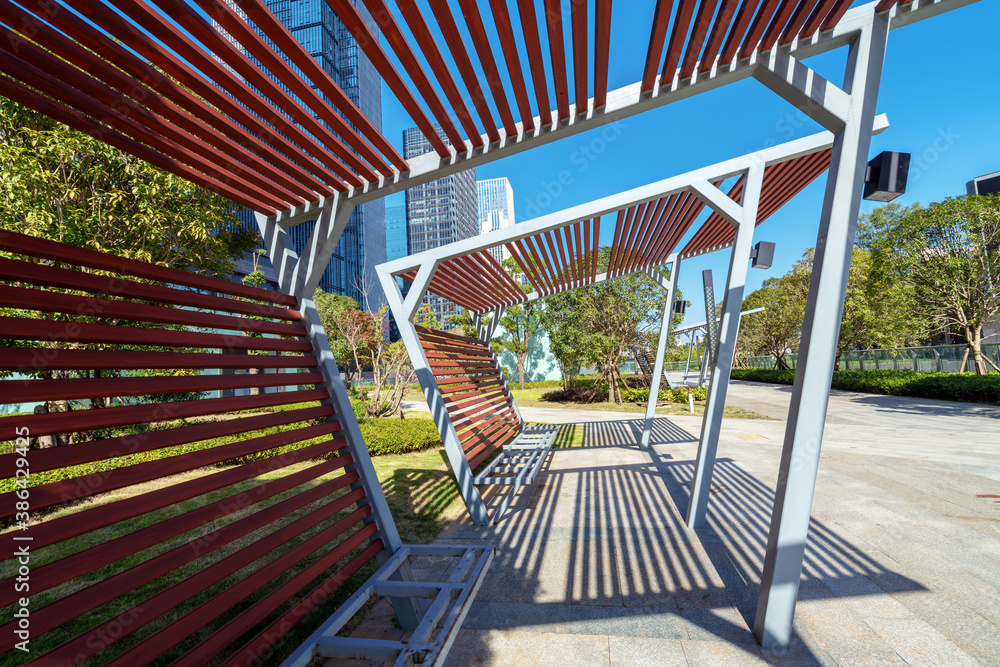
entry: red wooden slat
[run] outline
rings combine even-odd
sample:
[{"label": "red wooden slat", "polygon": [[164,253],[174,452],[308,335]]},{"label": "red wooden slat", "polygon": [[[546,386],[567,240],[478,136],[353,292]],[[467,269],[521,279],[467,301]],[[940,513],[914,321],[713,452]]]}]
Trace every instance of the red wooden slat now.
[{"label": "red wooden slat", "polygon": [[576,114],[581,115],[587,114],[589,98],[588,92],[587,23],[587,0],[569,0],[571,12],[572,34],[572,48],[574,65],[574,89],[576,100]]},{"label": "red wooden slat", "polygon": [[[27,107],[44,114],[90,136],[100,136],[104,142],[164,170],[179,176],[255,211],[270,215],[278,211],[274,205],[268,204],[239,190],[229,187],[194,170],[189,167],[95,121],[83,114],[55,101],[23,85],[5,77],[0,77],[0,94]],[[16,72],[23,71],[28,65],[15,59],[13,64],[5,56],[0,58],[0,70],[4,70],[4,62]]]},{"label": "red wooden slat", "polygon": [[549,291],[545,281],[538,269],[535,257],[529,254],[521,240],[516,241],[505,246],[510,250],[516,262],[529,278],[530,282],[537,292],[541,294],[547,294]]},{"label": "red wooden slat", "polygon": [[490,0],[490,6],[504,56],[507,72],[510,78],[523,127],[527,131],[536,129],[524,79],[524,73],[517,48],[510,16],[506,0]]},{"label": "red wooden slat", "polygon": [[477,338],[469,337],[419,326],[415,326],[415,329],[421,337],[434,338],[447,340],[457,344],[463,344],[478,348],[485,348],[488,346]]},{"label": "red wooden slat", "polygon": [[[318,464],[276,480],[268,480],[248,490],[242,490],[226,498],[200,507],[69,556],[32,569],[32,583],[40,590],[45,590],[135,554],[211,522],[245,509],[301,484],[309,482],[345,466],[351,457],[344,456]],[[6,590],[0,591],[0,605],[12,604],[17,597],[11,585],[9,594]],[[340,478],[358,478],[357,473],[351,473]]]},{"label": "red wooden slat", "polygon": [[[364,53],[369,57],[381,76],[440,157],[450,158],[451,152],[439,136],[434,126],[404,82],[393,64],[379,44],[379,39],[370,30],[350,0],[327,0],[330,6],[341,20]],[[373,8],[373,14],[378,12]]]},{"label": "red wooden slat", "polygon": [[297,306],[297,300],[291,296],[212,277],[115,256],[93,250],[56,242],[7,230],[0,229],[0,249],[16,254],[57,261],[73,265],[108,271],[210,291],[287,306]]},{"label": "red wooden slat", "polygon": [[621,249],[623,232],[625,228],[625,221],[626,217],[631,217],[635,207],[630,207],[626,209],[622,209],[617,212],[616,226],[610,252],[609,261],[606,272],[609,276],[616,264],[616,258]]},{"label": "red wooden slat", "polygon": [[58,369],[85,370],[102,369],[184,369],[249,368],[309,368],[318,366],[317,358],[309,356],[255,355],[251,358],[242,354],[218,354],[159,352],[139,352],[110,350],[104,351],[65,349],[16,348],[6,352],[0,363],[0,369],[22,371],[29,369],[36,371]]},{"label": "red wooden slat", "polygon": [[791,1],[782,2],[778,10],[775,14],[770,24],[762,37],[759,51],[766,51],[771,49],[778,39],[786,27],[791,28],[791,23],[794,19],[796,14],[802,12],[801,16],[803,21],[807,15],[805,12],[815,0],[799,0],[798,4]]},{"label": "red wooden slat", "polygon": [[473,145],[478,148],[485,144],[465,103],[460,92],[415,0],[400,0],[397,4],[405,20],[426,58],[436,78]]},{"label": "red wooden slat", "polygon": [[556,279],[563,288],[569,284],[569,277],[567,274],[567,263],[563,255],[563,250],[553,230],[549,230],[547,234],[544,233],[541,235],[545,242],[553,259],[556,272]]},{"label": "red wooden slat", "polygon": [[691,17],[693,13],[695,0],[680,0],[673,23],[669,40],[667,45],[666,54],[660,80],[660,85],[669,87],[674,79],[682,50],[690,29]]},{"label": "red wooden slat", "polygon": [[220,390],[253,387],[290,386],[323,383],[323,376],[319,373],[261,373],[236,376],[209,375],[166,377],[103,378],[59,380],[27,380],[13,379],[0,383],[0,403],[13,404],[47,400],[80,399],[99,397],[137,396],[141,395]]},{"label": "red wooden slat", "polygon": [[[254,416],[244,416],[240,418],[192,425],[146,433],[140,438],[130,435],[108,438],[102,440],[50,448],[42,448],[31,452],[31,469],[40,472],[107,459],[225,436],[243,433],[310,420],[334,416],[334,409],[329,406],[318,406]],[[14,469],[17,453],[0,455],[0,469]]]},{"label": "red wooden slat", "polygon": [[533,239],[515,240],[515,244],[521,251],[522,256],[529,267],[531,267],[537,278],[536,285],[542,289],[545,293],[550,294],[555,291],[554,287],[550,280],[543,261],[541,257],[533,243]]},{"label": "red wooden slat", "polygon": [[[822,0],[817,5],[799,33],[799,37],[807,37],[815,33],[819,28],[822,21],[830,12],[838,0]],[[882,0],[882,4],[886,3],[893,4],[896,0]],[[875,10],[878,11],[878,5]]]},{"label": "red wooden slat", "polygon": [[[764,0],[752,22],[739,51],[739,55],[740,59],[747,58],[755,51],[759,50],[758,45],[759,40],[776,10],[782,10],[783,5],[782,0]],[[792,6],[793,0],[788,0],[783,4],[786,6]]]},{"label": "red wooden slat", "polygon": [[490,142],[498,142],[500,137],[484,92],[459,29],[449,5],[446,0],[430,0],[430,6],[447,44],[463,81],[471,96],[473,103],[482,122]]},{"label": "red wooden slat", "polygon": [[820,29],[824,31],[830,30],[836,26],[847,11],[851,4],[851,0],[838,0],[836,5],[822,22]]},{"label": "red wooden slat", "polygon": [[595,17],[595,34],[594,39],[595,43],[594,62],[594,103],[595,109],[600,109],[606,105],[610,43],[612,0],[596,0]]},{"label": "red wooden slat", "polygon": [[583,243],[581,247],[582,279],[583,283],[589,283],[591,274],[590,266],[591,262],[591,248],[590,229],[592,224],[592,220],[585,220],[582,225],[583,239]]},{"label": "red wooden slat", "polygon": [[681,70],[680,79],[686,79],[693,75],[703,46],[708,36],[709,29],[719,0],[702,0],[696,13],[683,60],[681,62]]},{"label": "red wooden slat", "polygon": [[753,18],[755,9],[758,8],[759,0],[742,0],[741,4],[724,45],[719,61],[721,65],[727,65],[731,63],[736,56],[741,43],[750,24]]},{"label": "red wooden slat", "polygon": [[567,81],[561,5],[561,0],[544,0],[545,14],[552,71],[553,75],[559,120],[568,120],[570,114],[569,110],[568,87]]},{"label": "red wooden slat", "polygon": [[898,3],[898,0],[880,0],[878,4],[876,5],[875,10],[876,14],[886,10],[890,8],[894,5]]},{"label": "red wooden slat", "polygon": [[667,201],[667,197],[662,197],[656,201],[645,231],[643,235],[635,245],[631,265],[631,270],[635,270],[647,264],[650,256],[651,243],[661,230],[662,214]]},{"label": "red wooden slat", "polygon": [[590,263],[591,277],[591,283],[596,282],[597,271],[598,269],[600,246],[600,230],[601,218],[599,217],[594,219],[593,247],[592,256]]},{"label": "red wooden slat", "polygon": [[504,87],[477,4],[474,0],[459,0],[463,15],[488,83],[502,122],[508,137],[516,137],[518,133],[510,108]]},{"label": "red wooden slat", "polygon": [[338,109],[366,137],[401,171],[406,171],[410,168],[403,158],[381,132],[354,103],[324,69],[304,50],[285,25],[278,20],[267,6],[257,1],[235,0],[236,4],[275,45],[279,51],[307,75],[310,81],[332,100]]},{"label": "red wooden slat", "polygon": [[182,290],[125,280],[115,277],[93,275],[73,270],[8,259],[0,257],[0,280],[98,293],[175,305],[216,310],[293,321],[302,320],[299,311],[198,293],[188,290]]},{"label": "red wooden slat", "polygon": [[17,318],[0,316],[0,339],[32,340],[53,342],[66,340],[70,329],[75,343],[90,343],[171,347],[214,348],[226,351],[237,350],[249,350],[311,352],[311,343],[306,340],[291,340],[240,335],[200,333],[167,329],[142,328],[60,321]]},{"label": "red wooden slat", "polygon": [[[817,6],[818,0],[803,0],[798,6],[782,32],[780,39],[782,45],[788,44],[797,36],[812,13]],[[771,42],[769,46],[773,46],[774,42]],[[825,4],[825,1],[819,4]]]},{"label": "red wooden slat", "polygon": [[[722,4],[718,11],[714,24],[709,33],[708,40],[701,58],[700,73],[706,73],[710,71],[728,30],[732,23],[738,0],[722,0]],[[720,65],[726,63],[720,61]]]},{"label": "red wooden slat", "polygon": [[653,18],[642,80],[642,89],[645,94],[653,90],[656,80],[656,73],[659,68],[668,25],[672,8],[672,0],[657,0]]},{"label": "red wooden slat", "polygon": [[33,437],[128,425],[153,421],[162,421],[207,415],[315,400],[322,400],[330,396],[326,388],[301,391],[238,397],[174,402],[167,404],[134,406],[96,410],[7,417],[0,418],[0,428],[28,427]]},{"label": "red wooden slat", "polygon": [[[417,89],[435,117],[441,128],[457,150],[464,151],[465,143],[437,95],[434,88],[395,21],[391,12],[383,0],[367,0],[366,4],[386,40],[392,47]],[[334,0],[331,4],[340,16],[342,6],[346,5],[353,9],[352,3]]]},{"label": "red wooden slat", "polygon": [[[283,634],[281,630],[313,610],[339,587],[384,549],[380,538],[343,567],[310,592],[302,596],[298,603],[249,642],[235,655],[225,663],[225,667],[230,667],[250,661],[265,651],[267,647],[283,642]],[[316,565],[310,568],[309,573],[315,576],[323,571],[329,564],[339,560],[338,556],[348,553],[368,535],[359,532],[357,536],[337,547],[336,551],[325,555]],[[196,666],[200,665],[200,657],[196,656],[188,662],[185,655],[184,662]],[[253,627],[253,623],[245,622],[246,627]]]},{"label": "red wooden slat", "polygon": [[543,59],[538,31],[538,25],[533,0],[517,0],[521,25],[528,57],[527,59],[531,70],[532,80],[541,121],[545,126],[553,122],[547,84],[544,72]]}]

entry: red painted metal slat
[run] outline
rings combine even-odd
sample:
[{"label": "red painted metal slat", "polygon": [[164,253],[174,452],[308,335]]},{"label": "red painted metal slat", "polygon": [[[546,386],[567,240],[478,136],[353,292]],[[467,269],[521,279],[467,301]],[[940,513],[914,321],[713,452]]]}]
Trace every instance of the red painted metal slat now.
[{"label": "red painted metal slat", "polygon": [[[161,0],[157,3],[204,43],[210,44],[206,31],[212,31],[216,46],[212,49],[219,55],[221,43],[227,43],[242,56],[245,51],[270,71],[274,78],[298,97],[302,105],[329,125],[330,129],[318,123],[322,130],[319,134],[343,161],[369,181],[378,180],[378,174],[392,176],[393,170],[380,154],[328,103],[312,85],[319,86],[325,79],[321,77],[311,85],[281,58],[291,59],[291,54],[297,53],[300,60],[311,58],[294,39],[289,45],[293,50],[279,55],[227,4],[218,0],[200,0],[200,7],[213,18],[214,24],[210,24],[192,11],[188,5],[180,0]],[[339,89],[326,86],[341,102],[348,98]],[[220,32],[219,27],[240,44],[238,49]],[[313,61],[314,73],[321,70]],[[370,123],[366,123],[370,128],[375,129]]]},{"label": "red painted metal slat", "polygon": [[83,273],[79,271],[21,261],[0,258],[0,279],[48,287],[55,287],[87,292],[195,308],[212,309],[227,312],[292,321],[302,320],[299,311],[220,297],[187,290],[181,290],[111,277]]},{"label": "red painted metal slat", "polygon": [[709,34],[708,40],[701,58],[700,73],[706,73],[710,71],[728,30],[732,23],[738,0],[722,0],[722,4],[717,14],[715,22]]},{"label": "red painted metal slat", "polygon": [[595,17],[595,24],[594,81],[594,103],[595,109],[600,109],[606,105],[608,81],[608,72],[610,52],[610,43],[612,0],[596,0]]},{"label": "red painted metal slat", "polygon": [[898,3],[898,0],[880,0],[880,2],[876,5],[875,10],[876,13],[879,13],[888,9]]},{"label": "red painted metal slat", "polygon": [[[463,15],[491,91],[502,122],[508,137],[516,137],[518,133],[510,108],[504,87],[480,13],[474,0],[459,0]],[[516,72],[511,75],[516,77]]]},{"label": "red painted metal slat", "polygon": [[381,132],[342,90],[326,71],[321,68],[313,57],[305,51],[287,28],[278,20],[267,6],[255,0],[234,0],[237,5],[275,45],[280,52],[287,57],[326,95],[330,98],[347,119],[385,155],[399,171],[404,172],[409,169],[408,164]]},{"label": "red painted metal slat", "polygon": [[835,27],[849,8],[851,4],[851,0],[838,0],[837,4],[823,21],[820,28],[823,31],[829,30]]},{"label": "red painted metal slat", "polygon": [[587,274],[586,269],[586,263],[587,253],[584,245],[583,230],[589,226],[589,220],[585,220],[577,223],[573,226],[573,231],[575,235],[575,260],[578,286],[585,284]]},{"label": "red painted metal slat", "polygon": [[536,272],[529,258],[522,257],[521,251],[517,245],[513,243],[508,243],[504,245],[510,253],[512,257],[526,277],[533,288],[541,294],[544,290],[544,286]]},{"label": "red painted metal slat", "polygon": [[[231,658],[226,662],[224,667],[233,667],[253,661],[269,647],[281,643],[284,636],[284,629],[313,610],[324,601],[339,587],[384,549],[381,540],[377,540],[356,556],[347,564],[307,594],[302,595],[298,603],[244,646]],[[316,564],[311,570],[314,575],[323,571],[323,567],[335,561],[340,552],[325,554],[321,562]],[[368,535],[360,534],[337,548],[346,553]],[[189,661],[184,657],[181,664],[200,665],[200,656]],[[248,628],[253,624],[247,623]]]},{"label": "red painted metal slat", "polygon": [[[758,42],[773,14],[782,8],[782,0],[764,0],[759,9],[745,37],[740,49],[739,55],[740,59],[749,57],[753,52],[758,50]],[[793,0],[788,0],[785,5],[793,6],[792,4]]]},{"label": "red painted metal slat", "polygon": [[540,234],[526,239],[531,243],[534,253],[540,260],[540,267],[549,283],[553,292],[558,291],[559,280],[558,275],[558,267],[554,256],[550,258],[544,239],[544,234]]},{"label": "red painted metal slat", "polygon": [[756,9],[759,3],[758,0],[742,0],[740,7],[735,20],[729,33],[719,59],[720,65],[730,64],[735,57]]},{"label": "red painted metal slat", "polygon": [[516,254],[512,251],[516,261],[518,261],[519,266],[527,272],[536,291],[542,294],[550,293],[550,287],[547,280],[539,266],[537,256],[529,252],[526,248],[523,240],[518,240],[507,246],[516,250]]},{"label": "red painted metal slat", "polygon": [[[137,79],[101,59],[95,59],[92,52],[56,31],[50,26],[7,0],[0,0],[0,19],[14,30],[20,28],[34,34],[34,40],[56,55],[89,73],[122,94],[141,99],[151,111],[164,118],[168,123],[183,129],[221,151],[225,156],[234,157],[274,182],[278,187],[308,200],[315,198],[315,193],[287,177],[249,150],[226,135],[215,131],[205,123],[164,97],[155,94]],[[234,124],[231,128],[233,136],[245,139],[246,132]],[[123,102],[130,104],[134,108],[135,104],[126,98],[121,98],[119,104]],[[25,40],[12,34],[11,38],[21,42]],[[195,108],[201,107],[200,103],[195,103]]]},{"label": "red painted metal slat", "polygon": [[[366,4],[385,38],[397,55],[417,89],[456,150],[465,151],[465,143],[437,95],[434,88],[395,21],[391,12],[383,0],[367,0]],[[333,0],[332,4],[339,15],[340,11],[335,8],[344,5],[354,7],[348,2]]]},{"label": "red painted metal slat", "polygon": [[475,107],[484,127],[490,142],[498,142],[500,138],[496,122],[493,117],[477,74],[454,16],[446,0],[430,0],[430,5],[464,83],[469,92]]},{"label": "red painted metal slat", "polygon": [[379,44],[378,37],[372,33],[350,0],[327,0],[330,6],[344,24],[361,49],[369,58],[381,76],[440,157],[447,159],[451,157],[451,152],[439,136],[430,120],[406,85],[393,64]]},{"label": "red painted metal slat", "polygon": [[663,245],[667,239],[675,222],[673,215],[679,198],[677,194],[673,194],[666,197],[666,201],[660,218],[657,223],[658,230],[650,242],[647,252],[647,256],[651,261],[658,257]]},{"label": "red painted metal slat", "polygon": [[581,115],[587,114],[589,99],[588,89],[587,26],[587,0],[569,0],[571,12],[572,34],[572,47],[574,66],[574,91],[576,99],[576,114]]},{"label": "red painted metal slat", "polygon": [[510,78],[522,123],[524,130],[528,131],[536,129],[525,83],[524,74],[518,53],[511,20],[506,0],[490,0],[490,6],[500,41],[508,74]]},{"label": "red painted metal slat", "polygon": [[656,73],[659,68],[668,25],[672,8],[672,0],[657,0],[653,18],[642,80],[642,91],[647,94],[653,90],[656,80]]},{"label": "red painted metal slat", "polygon": [[[243,96],[241,102],[248,104],[268,122],[288,136],[341,178],[360,185],[360,180],[341,162],[341,158],[311,137],[296,123],[300,123],[310,132],[329,141],[325,135],[330,133],[315,121],[311,113],[299,105],[283,90],[267,77],[217,31],[206,25],[199,29],[191,19],[184,28],[200,31],[199,39],[216,48],[217,52],[211,56],[198,47],[185,32],[142,0],[105,0],[159,39],[176,53],[183,53],[186,60],[217,80],[229,84],[229,93],[238,90],[237,97]],[[245,82],[244,78],[267,95],[266,100]],[[240,76],[235,78],[216,57],[234,69]],[[281,109],[296,122],[290,122],[275,109]],[[193,16],[191,12],[181,12],[180,17]]]},{"label": "red painted metal slat", "polygon": [[561,245],[556,238],[556,234],[553,230],[549,230],[549,232],[541,235],[549,251],[554,263],[555,275],[555,279],[561,287],[565,287],[569,283],[569,278],[567,274],[567,264],[563,255],[563,251]]},{"label": "red painted metal slat", "polygon": [[[608,266],[606,272],[609,276],[616,264],[616,257],[622,246],[622,238],[626,223],[626,217],[630,218],[634,211],[635,206],[619,210],[617,214],[615,230],[613,240],[610,251]],[[595,242],[595,246],[600,245]]]},{"label": "red painted metal slat", "polygon": [[582,225],[583,237],[583,243],[581,247],[582,276],[582,280],[585,284],[591,282],[590,278],[591,274],[591,243],[590,232],[592,221],[588,219],[584,221]]},{"label": "red painted metal slat", "polygon": [[68,107],[54,101],[21,84],[4,77],[0,77],[0,94],[8,98],[91,136],[100,136],[104,142],[164,170],[179,176],[255,211],[270,215],[278,212],[275,207],[211,179],[179,162],[115,131]]},{"label": "red painted metal slat", "polygon": [[601,218],[599,217],[594,219],[593,247],[591,261],[590,260],[591,279],[591,283],[597,282],[596,281],[599,260],[600,246],[600,232]]},{"label": "red painted metal slat", "polygon": [[806,12],[815,0],[799,0],[798,4],[792,1],[782,2],[762,38],[758,51],[767,51],[771,49],[786,28],[790,28],[795,17],[801,10],[803,22],[807,14]]},{"label": "red painted metal slat", "polygon": [[236,330],[302,337],[306,331],[301,325],[253,319],[241,316],[217,315],[187,309],[145,305],[138,303],[75,295],[66,293],[46,292],[44,300],[38,300],[40,290],[0,286],[0,299],[7,307],[46,312],[60,312],[77,315],[162,323]]},{"label": "red painted metal slat", "polygon": [[17,318],[0,316],[0,339],[34,340],[51,342],[65,340],[68,326],[73,328],[73,340],[78,343],[91,343],[129,345],[143,345],[182,348],[186,347],[201,348],[214,348],[228,351],[237,350],[249,350],[311,352],[311,344],[306,340],[293,340],[235,335],[199,333],[169,329],[158,329],[127,327],[73,322]]},{"label": "red painted metal slat", "polygon": [[679,59],[691,26],[691,17],[694,10],[694,0],[680,0],[673,23],[666,51],[666,56],[660,80],[660,85],[670,87],[675,77]]},{"label": "red painted metal slat", "polygon": [[163,282],[276,304],[295,307],[298,301],[291,296],[212,277],[195,274],[173,268],[154,265],[53,241],[16,232],[0,229],[0,249],[14,254],[54,260],[64,263],[133,276],[150,280]]},{"label": "red painted metal slat", "polygon": [[[830,12],[838,0],[822,0],[816,7],[800,31],[798,36],[806,37],[815,33],[819,28],[822,21]],[[896,0],[887,0],[891,4]]]},{"label": "red painted metal slat", "polygon": [[[138,553],[219,519],[245,509],[283,492],[346,466],[351,457],[344,456],[318,464],[276,480],[268,480],[248,490],[241,490],[226,498],[197,508],[166,520],[89,548],[69,556],[32,569],[32,582],[38,590],[46,590],[77,577]],[[12,592],[0,591],[0,604],[12,604],[16,598],[11,585]],[[357,473],[350,473],[351,477],[357,478]]]},{"label": "red painted metal slat", "polygon": [[553,122],[547,84],[544,71],[543,59],[538,31],[538,25],[533,0],[517,0],[521,25],[528,57],[528,61],[531,71],[533,85],[541,121],[545,126]]},{"label": "red painted metal slat", "polygon": [[682,61],[680,79],[686,79],[693,75],[703,46],[707,37],[711,22],[717,8],[718,0],[702,0],[696,13],[695,18],[684,57]]},{"label": "red painted metal slat", "polygon": [[469,309],[474,311],[486,308],[489,304],[488,298],[483,292],[476,278],[465,271],[462,262],[450,261],[439,266],[435,275],[435,279],[432,283],[443,287],[462,298],[467,303],[472,304],[476,307]]},{"label": "red painted metal slat", "polygon": [[544,7],[548,37],[551,65],[553,75],[559,120],[568,120],[570,114],[569,105],[562,18],[561,0],[544,0]]},{"label": "red painted metal slat", "polygon": [[453,259],[456,265],[460,267],[473,286],[478,286],[479,290],[488,293],[486,302],[489,308],[520,298],[508,290],[508,286],[502,280],[499,275],[491,271],[489,267],[484,265],[480,252]]},{"label": "red painted metal slat", "polygon": [[407,24],[428,61],[435,76],[474,147],[479,148],[485,145],[477,127],[463,100],[460,92],[415,0],[399,0],[397,4]]},{"label": "red painted metal slat", "polygon": [[321,400],[330,396],[325,388],[292,392],[192,401],[183,401],[157,405],[143,405],[83,412],[69,412],[0,418],[0,428],[28,427],[33,437],[150,422],[176,419],[286,404],[303,401]]},{"label": "red painted metal slat", "polygon": [[444,267],[443,271],[440,267],[429,287],[428,292],[447,298],[469,310],[475,311],[482,305],[477,296],[463,284],[459,283],[453,270],[449,267]]},{"label": "red painted metal slat", "polygon": [[635,244],[631,269],[634,270],[649,263],[650,253],[653,241],[659,234],[662,230],[663,213],[667,202],[667,197],[662,197],[655,202],[656,204],[646,228],[645,232],[639,241]]},{"label": "red painted metal slat", "polygon": [[680,214],[687,202],[690,193],[686,191],[680,193],[676,193],[670,196],[670,200],[666,214],[666,221],[664,233],[654,248],[654,258],[665,257],[669,255],[671,249],[670,240],[676,232],[679,222]]},{"label": "red painted metal slat", "polygon": [[645,202],[632,207],[634,214],[631,218],[627,233],[623,238],[621,247],[619,251],[616,255],[616,260],[614,268],[608,272],[611,275],[620,275],[626,271],[632,258],[635,240],[652,210],[652,206],[651,202]]},{"label": "red painted metal slat", "polygon": [[[32,451],[31,469],[40,472],[138,453],[230,435],[333,416],[335,410],[329,406],[320,406],[254,416],[244,416],[239,419],[188,425],[176,428],[145,433],[141,439],[130,435],[107,438],[100,440]],[[10,466],[2,469],[13,469],[18,454],[0,454],[0,467]]]},{"label": "red painted metal slat", "polygon": [[520,302],[526,299],[526,295],[522,289],[489,251],[484,250],[477,254],[481,259],[488,266],[491,273],[497,277],[501,285],[503,285],[515,303]]}]

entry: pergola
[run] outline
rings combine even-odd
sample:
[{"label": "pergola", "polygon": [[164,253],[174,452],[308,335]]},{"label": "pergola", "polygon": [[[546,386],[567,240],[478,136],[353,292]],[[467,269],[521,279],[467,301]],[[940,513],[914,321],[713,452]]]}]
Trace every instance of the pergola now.
[{"label": "pergola", "polygon": [[[496,366],[486,343],[504,306],[625,274],[673,265],[667,291],[674,292],[680,261],[713,250],[732,248],[720,340],[701,437],[687,524],[703,525],[753,228],[829,168],[803,337],[786,434],[754,633],[763,646],[787,645],[804,551],[837,335],[871,133],[887,126],[874,114],[888,31],[966,4],[972,0],[880,0],[850,9],[850,0],[658,0],[650,18],[646,58],[635,64],[636,83],[608,91],[608,65],[613,36],[611,1],[489,0],[489,12],[472,0],[457,0],[463,25],[447,0],[399,0],[400,23],[383,0],[327,2],[435,150],[406,161],[260,0],[56,0],[0,1],[0,93],[255,211],[283,295],[277,297],[147,267],[5,235],[5,251],[63,264],[98,267],[174,287],[148,288],[129,283],[104,305],[142,323],[168,317],[149,303],[234,314],[181,320],[181,324],[297,336],[291,343],[252,343],[251,350],[301,352],[304,360],[272,354],[272,368],[308,369],[302,380],[317,387],[300,395],[322,400],[323,433],[339,433],[328,449],[344,452],[345,478],[365,527],[349,537],[383,568],[365,592],[393,597],[400,619],[428,637],[422,647],[377,647],[403,661],[420,652],[431,661],[447,652],[449,637],[430,638],[437,621],[446,616],[452,629],[464,614],[446,605],[469,597],[491,557],[480,548],[449,551],[464,563],[454,583],[409,585],[405,558],[416,550],[401,543],[361,438],[311,297],[354,208],[367,201],[749,78],[756,79],[818,122],[827,132],[675,177],[518,225],[514,229],[384,265],[379,270],[474,520],[487,521],[471,477],[472,463],[523,430],[516,406],[498,383],[465,382],[458,371]],[[462,447],[437,380],[459,377],[449,385],[471,384],[501,419],[475,443],[473,455]],[[414,329],[410,321],[422,294],[429,289],[477,313],[481,339],[454,340]],[[112,284],[10,261],[5,279],[104,294]],[[99,390],[61,380],[5,380],[9,396],[30,387],[36,397],[107,395],[121,389],[98,377]],[[843,86],[836,86],[802,63],[804,58],[841,47],[849,49]],[[529,295],[505,278],[484,248],[506,244],[535,289]],[[72,335],[78,344],[135,340],[128,328],[89,324]],[[215,654],[254,624],[243,615],[197,648],[197,659]],[[596,273],[602,216],[615,215],[615,250],[607,273]],[[155,334],[161,346],[248,347],[245,340]],[[44,341],[67,335],[21,317],[5,338]],[[128,385],[138,394],[227,384],[221,381],[155,381]],[[179,355],[192,368],[248,367],[231,355]],[[316,218],[311,239],[301,256],[291,250],[287,228]],[[164,368],[162,353],[119,358],[120,368]],[[354,649],[323,635],[329,624],[309,641],[328,655],[347,655]],[[60,355],[67,368],[91,368],[99,357],[77,349]],[[2,305],[31,310],[35,304],[16,287],[4,287]],[[268,650],[278,641],[271,631],[296,614],[288,613],[251,642],[253,650]],[[210,612],[241,603],[249,585],[234,587]],[[33,420],[42,431],[82,422],[75,416]],[[245,299],[270,300],[262,326],[246,308]],[[51,468],[72,467],[76,454],[56,452],[45,459]],[[132,585],[120,579],[100,584],[108,600]],[[417,594],[437,596],[431,609],[400,601]],[[316,590],[327,597],[350,575],[336,575]],[[404,301],[393,276],[411,277],[414,286]],[[182,621],[192,633],[208,614]],[[83,634],[65,647],[68,655],[85,643]],[[155,644],[175,639],[169,630],[149,640]],[[292,601],[298,591],[282,587],[276,595]],[[251,477],[266,466],[245,465],[241,473]],[[657,368],[661,369],[666,328],[658,345]],[[61,603],[61,618],[73,617],[73,604]],[[207,510],[182,520],[197,527]],[[191,289],[227,295],[206,300]],[[360,593],[344,609],[356,609],[365,601]],[[74,306],[63,297],[51,297],[60,309]],[[193,414],[209,414],[209,407],[185,406]],[[641,445],[648,448],[650,412]],[[110,407],[101,418],[124,418]],[[275,386],[264,374],[254,386]],[[199,453],[184,466],[210,460]],[[165,476],[175,467],[143,473]],[[194,426],[179,441],[203,432]],[[50,504],[62,502],[53,486]],[[136,504],[125,515],[147,511]]]}]

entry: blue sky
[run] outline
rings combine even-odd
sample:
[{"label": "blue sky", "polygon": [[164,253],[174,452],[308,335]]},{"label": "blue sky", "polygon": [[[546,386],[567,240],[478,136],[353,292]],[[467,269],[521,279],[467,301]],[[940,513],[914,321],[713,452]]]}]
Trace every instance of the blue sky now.
[{"label": "blue sky", "polygon": [[[823,129],[755,81],[744,81],[621,121],[613,131],[597,129],[490,163],[476,170],[478,180],[506,176],[514,189],[516,218],[520,222],[762,148],[816,132]],[[986,0],[891,32],[877,110],[887,114],[891,127],[872,141],[872,157],[885,149],[912,153],[908,190],[897,203],[926,203],[965,193],[965,183],[978,175],[1000,171],[1000,74],[996,70],[996,26],[1000,24],[1000,3]],[[782,275],[815,241],[825,182],[823,176],[757,229],[755,239],[776,241],[775,265],[767,271],[752,269],[748,275],[747,294],[768,277]],[[635,82],[641,76],[653,0],[632,0],[614,4],[609,90]],[[692,259],[682,266],[680,287],[691,304],[685,320],[692,323],[705,320],[700,271],[712,268],[717,292],[721,294],[728,265],[728,251]],[[414,125],[389,92],[383,87],[383,133],[401,147],[403,129]],[[839,84],[842,80],[846,48],[805,61],[822,75]],[[573,180],[555,197],[549,197],[561,171],[569,170]],[[390,196],[386,204],[403,203],[403,194]],[[875,206],[871,202],[862,202],[862,214]]]}]

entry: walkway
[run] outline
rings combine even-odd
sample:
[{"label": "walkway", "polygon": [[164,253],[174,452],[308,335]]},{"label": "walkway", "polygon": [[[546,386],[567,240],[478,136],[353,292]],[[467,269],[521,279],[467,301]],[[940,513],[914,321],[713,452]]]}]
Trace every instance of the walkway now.
[{"label": "walkway", "polygon": [[[495,542],[499,553],[449,657],[450,665],[699,665],[703,664],[944,665],[1000,664],[1000,436],[1000,410],[949,404],[933,411],[919,401],[839,394],[832,398],[792,648],[788,652],[763,654],[750,634],[784,423],[776,421],[725,420],[707,530],[692,534],[682,526],[700,419],[688,416],[657,419],[652,454],[641,453],[635,445],[640,421],[633,415],[587,412],[585,446],[554,451],[543,476],[499,526],[485,529],[460,520],[442,535],[441,542]],[[742,383],[734,386],[732,403],[756,410],[766,405],[779,410],[783,389]],[[941,426],[962,437],[942,437]]]}]

